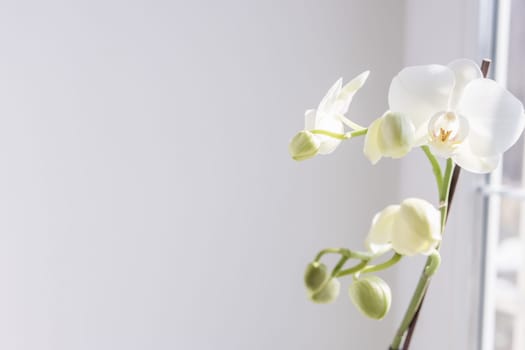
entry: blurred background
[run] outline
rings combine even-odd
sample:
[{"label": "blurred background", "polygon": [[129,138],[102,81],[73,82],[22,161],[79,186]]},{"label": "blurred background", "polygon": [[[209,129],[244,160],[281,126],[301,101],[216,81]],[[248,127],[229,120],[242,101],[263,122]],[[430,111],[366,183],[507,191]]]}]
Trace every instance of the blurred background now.
[{"label": "blurred background", "polygon": [[[0,4],[0,349],[113,349],[387,349],[404,312],[424,262],[423,258],[406,259],[382,275],[394,290],[391,314],[381,321],[366,320],[347,299],[345,282],[340,299],[332,305],[314,305],[307,300],[302,281],[304,267],[322,247],[361,247],[374,213],[411,195],[437,202],[432,175],[423,155],[415,151],[400,162],[387,159],[372,167],[362,154],[362,139],[348,141],[333,154],[298,163],[291,160],[287,149],[290,138],[303,127],[305,109],[315,108],[327,90],[341,76],[345,82],[367,69],[372,73],[350,107],[349,118],[366,126],[386,110],[388,85],[393,76],[406,65],[448,62],[456,58],[497,58],[498,80],[514,74],[513,92],[523,97],[523,27],[510,27],[511,15],[524,8],[509,1],[469,0],[390,1],[374,0],[200,1],[121,0],[61,1],[2,0]],[[493,179],[463,173],[442,250],[443,264],[431,287],[413,341],[413,349],[524,349],[525,301],[514,298],[525,283],[520,224],[512,224],[499,239],[502,193],[516,193],[513,220],[520,219],[521,172],[523,154],[521,142]],[[515,278],[510,282],[513,315],[502,313],[495,290],[500,276],[498,248],[504,237],[519,237],[512,243]],[[502,190],[507,174],[515,174],[513,187]]]}]

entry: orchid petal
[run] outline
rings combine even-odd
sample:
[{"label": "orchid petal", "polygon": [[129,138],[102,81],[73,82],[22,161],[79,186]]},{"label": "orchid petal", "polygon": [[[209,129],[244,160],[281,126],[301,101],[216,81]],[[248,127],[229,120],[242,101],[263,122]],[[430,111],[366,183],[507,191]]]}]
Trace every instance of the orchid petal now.
[{"label": "orchid petal", "polygon": [[374,216],[371,227],[365,242],[367,249],[374,254],[385,252],[390,249],[391,245],[390,245],[392,233],[392,228],[397,215],[400,209],[400,205],[390,205]]},{"label": "orchid petal", "polygon": [[[318,117],[316,121],[316,129],[326,130],[335,133],[340,134],[344,133],[344,125],[339,119],[322,116],[319,119],[319,112]],[[321,135],[317,135],[321,143],[319,150],[319,154],[328,154],[334,151],[341,142],[342,141],[329,136]]]},{"label": "orchid petal", "polygon": [[525,116],[522,103],[508,91],[492,80],[486,79],[478,79],[469,83],[465,88],[461,99],[458,105],[458,112],[469,120],[470,132],[468,137],[472,153],[482,157],[496,156],[504,152],[512,146],[519,138],[525,126]]},{"label": "orchid petal", "polygon": [[345,114],[348,110],[350,104],[355,94],[365,83],[369,75],[370,71],[365,71],[353,79],[343,87],[339,94],[335,103],[335,108],[337,113],[341,114]]},{"label": "orchid petal", "polygon": [[427,65],[425,66],[418,66],[408,67],[402,70],[392,81],[389,90],[388,98],[389,102],[390,110],[401,113],[408,117],[413,123],[416,129],[416,135],[421,135],[421,130],[425,130],[427,121],[436,113],[447,110],[450,96],[455,82],[454,72],[446,66],[436,65]]},{"label": "orchid petal", "polygon": [[367,129],[362,126],[350,120],[343,115],[341,114],[337,114],[339,115],[336,115],[339,120],[348,127],[354,130],[360,130]]},{"label": "orchid petal", "polygon": [[461,145],[461,146],[457,153],[452,157],[455,163],[456,163],[462,168],[470,172],[482,174],[491,172],[497,167],[502,157],[501,155],[492,156],[486,157],[481,157],[477,155],[473,154],[468,140]]},{"label": "orchid petal", "polygon": [[413,148],[418,147],[420,147],[429,144],[428,125],[428,121],[427,121],[418,128],[415,133],[414,139],[414,143]]},{"label": "orchid petal", "polygon": [[370,161],[372,164],[376,164],[382,157],[382,152],[380,144],[379,135],[380,128],[382,123],[384,119],[382,118],[378,118],[369,126],[364,142],[364,147],[363,151],[365,155]]},{"label": "orchid petal", "polygon": [[453,89],[449,106],[449,110],[454,110],[462,96],[464,88],[468,83],[472,81],[483,77],[482,73],[478,65],[474,61],[466,59],[459,59],[451,62],[447,66],[455,73],[455,85]]},{"label": "orchid petal", "polygon": [[317,110],[326,114],[331,114],[332,112],[333,106],[337,98],[341,91],[342,82],[342,78],[339,78],[332,86],[328,91],[327,93],[321,101],[319,105]]},{"label": "orchid petal", "polygon": [[305,130],[311,130],[316,129],[316,114],[317,116],[316,110],[312,109],[305,111]]}]

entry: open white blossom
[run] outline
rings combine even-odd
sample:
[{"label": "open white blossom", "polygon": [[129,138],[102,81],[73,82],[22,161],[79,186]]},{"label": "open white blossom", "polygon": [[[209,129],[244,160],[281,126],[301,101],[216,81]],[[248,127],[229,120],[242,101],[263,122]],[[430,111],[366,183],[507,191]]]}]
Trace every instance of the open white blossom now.
[{"label": "open white blossom", "polygon": [[387,207],[382,211],[375,215],[365,243],[368,249],[373,253],[380,253],[392,249],[399,254],[409,256],[419,254],[428,255],[433,251],[441,240],[440,221],[440,212],[431,204],[424,200],[416,198],[410,198],[405,200],[399,205],[392,205]]},{"label": "open white blossom", "polygon": [[492,171],[497,165],[503,153],[517,141],[525,126],[525,116],[522,103],[508,91],[492,80],[483,78],[479,67],[471,60],[461,59],[452,62],[446,66],[436,65],[413,66],[403,69],[391,82],[388,99],[390,110],[402,114],[412,122],[416,131],[416,145],[430,144],[434,153],[440,156],[453,159],[462,168],[475,173],[484,173]]},{"label": "open white blossom", "polygon": [[315,153],[312,152],[311,156],[305,158],[294,154],[295,147],[290,147],[290,152],[293,158],[297,160],[309,159],[317,154],[328,154],[334,151],[340,143],[340,139],[335,138],[325,135],[309,132],[315,130],[321,130],[337,134],[343,134],[345,130],[344,125],[351,122],[344,117],[355,94],[365,83],[369,75],[369,71],[365,71],[356,77],[344,86],[342,86],[342,79],[338,79],[332,87],[328,91],[320,103],[317,109],[310,109],[305,112],[305,129],[301,132],[303,139],[305,130],[309,137],[315,138],[315,142],[309,142],[313,145],[315,144],[318,148]]}]

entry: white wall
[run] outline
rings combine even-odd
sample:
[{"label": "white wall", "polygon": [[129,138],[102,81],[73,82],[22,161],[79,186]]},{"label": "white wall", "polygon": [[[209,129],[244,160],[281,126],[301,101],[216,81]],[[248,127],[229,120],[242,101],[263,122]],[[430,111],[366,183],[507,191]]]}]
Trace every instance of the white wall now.
[{"label": "white wall", "polygon": [[[343,146],[336,154],[297,164],[287,156],[287,141],[302,126],[304,109],[315,107],[328,87],[341,75],[348,79],[368,68],[373,73],[352,107],[351,116],[365,125],[385,110],[388,82],[402,64],[404,4],[392,1],[136,1],[21,1],[0,2],[0,220],[0,349],[129,349],[385,349],[393,333],[393,314],[380,323],[363,319],[344,296],[335,306],[317,306],[306,302],[302,285],[303,268],[320,247],[333,246],[359,247],[374,212],[398,200],[399,164],[386,160],[373,169],[361,154],[362,139]],[[387,279],[396,287],[393,273]]]}]

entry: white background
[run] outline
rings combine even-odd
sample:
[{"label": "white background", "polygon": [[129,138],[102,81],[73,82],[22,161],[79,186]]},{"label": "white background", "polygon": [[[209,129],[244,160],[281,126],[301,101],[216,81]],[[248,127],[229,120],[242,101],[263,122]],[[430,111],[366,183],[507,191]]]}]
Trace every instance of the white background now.
[{"label": "white background", "polygon": [[[303,269],[321,247],[333,246],[360,248],[374,212],[407,196],[421,195],[431,200],[435,194],[430,171],[420,155],[412,155],[402,162],[385,160],[373,168],[362,155],[362,139],[348,141],[334,154],[298,164],[287,153],[288,140],[303,126],[303,110],[315,107],[331,84],[342,75],[346,81],[365,70],[373,72],[350,108],[350,118],[366,125],[384,112],[389,81],[405,64],[447,63],[449,59],[475,53],[475,22],[467,2],[443,1],[331,1],[52,1],[1,1],[0,6],[0,294],[0,349],[127,349],[386,349],[401,317],[423,260],[405,261],[384,276],[393,288],[393,311],[380,323],[363,318],[346,298],[346,282],[339,302],[324,307],[307,302],[302,284]],[[465,258],[445,243],[444,254],[449,260],[435,282],[415,340],[414,349],[465,349],[474,334],[458,330],[453,337],[436,337],[437,330],[448,334],[459,314],[450,313],[471,294],[454,292],[449,276]]]}]

